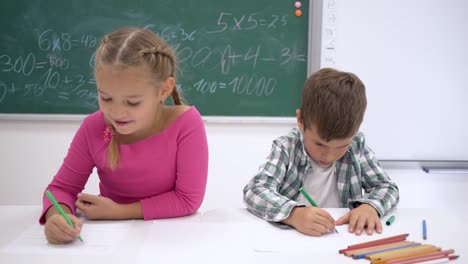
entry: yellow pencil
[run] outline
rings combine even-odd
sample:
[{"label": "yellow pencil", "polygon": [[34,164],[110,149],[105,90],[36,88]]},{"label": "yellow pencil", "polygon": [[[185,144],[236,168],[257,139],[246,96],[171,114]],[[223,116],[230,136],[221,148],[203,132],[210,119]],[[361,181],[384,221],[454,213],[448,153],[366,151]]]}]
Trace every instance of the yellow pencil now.
[{"label": "yellow pencil", "polygon": [[394,257],[398,255],[409,253],[414,253],[422,250],[433,249],[436,251],[438,249],[440,250],[440,248],[437,248],[435,246],[426,244],[427,245],[422,245],[409,248],[405,248],[392,251],[388,252],[379,253],[377,254],[369,255],[365,258],[372,260],[378,260],[378,259]]},{"label": "yellow pencil", "polygon": [[413,257],[422,256],[433,253],[438,252],[449,254],[455,253],[453,249],[448,250],[440,251],[439,247],[437,250],[430,249],[426,251],[426,250],[414,252],[408,252],[407,254],[396,257],[398,256],[396,256],[389,258],[382,259],[370,262],[373,264],[381,264],[386,263],[390,261],[394,261],[408,258]]}]

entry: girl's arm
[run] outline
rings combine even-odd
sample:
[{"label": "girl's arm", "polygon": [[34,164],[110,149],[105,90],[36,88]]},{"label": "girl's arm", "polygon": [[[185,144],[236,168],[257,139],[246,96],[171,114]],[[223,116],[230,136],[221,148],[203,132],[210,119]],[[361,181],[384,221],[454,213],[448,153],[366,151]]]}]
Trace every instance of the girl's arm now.
[{"label": "girl's arm", "polygon": [[[50,190],[59,203],[68,208],[72,214],[75,214],[75,210],[76,208],[74,204],[78,193],[82,191],[92,171],[94,164],[89,151],[87,135],[87,128],[89,125],[89,118],[86,118],[76,133],[69,148],[67,155],[59,170],[53,179],[51,183],[47,186],[46,190]],[[44,224],[49,213],[49,211],[54,210],[52,204],[48,198],[43,193],[43,210],[39,220],[40,224]]]},{"label": "girl's arm", "polygon": [[[183,216],[192,214],[196,212],[200,206],[203,200],[205,192],[208,172],[208,147],[205,129],[201,116],[196,111],[197,115],[187,120],[187,128],[180,132],[177,141],[177,158],[176,162],[177,166],[175,178],[176,178],[175,188],[171,191],[154,196],[140,201],[143,214],[145,220],[161,218],[167,218]],[[130,205],[127,209],[129,213],[137,213],[137,205]]]}]

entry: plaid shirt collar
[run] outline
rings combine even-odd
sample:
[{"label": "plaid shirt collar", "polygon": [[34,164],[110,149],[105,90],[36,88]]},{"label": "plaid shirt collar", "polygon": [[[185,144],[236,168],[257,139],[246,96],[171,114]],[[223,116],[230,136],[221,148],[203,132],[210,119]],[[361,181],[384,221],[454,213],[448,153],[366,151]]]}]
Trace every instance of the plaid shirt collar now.
[{"label": "plaid shirt collar", "polygon": [[296,128],[295,130],[294,128],[294,133],[297,133],[299,138],[299,142],[301,142],[301,156],[299,165],[304,166],[312,164],[311,162],[311,158],[308,153],[306,149],[303,136],[303,132],[300,129]]}]

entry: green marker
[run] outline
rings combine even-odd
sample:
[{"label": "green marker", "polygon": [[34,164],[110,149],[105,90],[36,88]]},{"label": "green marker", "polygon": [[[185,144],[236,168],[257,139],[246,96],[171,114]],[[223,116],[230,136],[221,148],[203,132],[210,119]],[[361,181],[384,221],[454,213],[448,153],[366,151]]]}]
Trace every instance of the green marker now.
[{"label": "green marker", "polygon": [[[66,213],[63,210],[56,200],[52,194],[48,189],[45,193],[46,195],[53,204],[59,213],[59,214],[63,216],[68,224],[72,227],[74,228],[74,224],[73,223]],[[78,235],[78,238],[82,243],[83,241],[80,235]]]},{"label": "green marker", "polygon": [[394,222],[395,218],[396,217],[392,215],[390,218],[388,218],[387,222],[386,220],[386,225],[389,226]]},{"label": "green marker", "polygon": [[312,206],[317,207],[318,207],[318,206],[311,197],[307,194],[305,190],[304,190],[301,186],[300,191],[303,195],[308,201]]},{"label": "green marker", "polygon": [[[299,191],[301,192],[303,196],[307,199],[310,204],[315,207],[319,207],[315,202],[302,187],[301,187]],[[335,228],[335,232],[338,233],[338,232]]]}]

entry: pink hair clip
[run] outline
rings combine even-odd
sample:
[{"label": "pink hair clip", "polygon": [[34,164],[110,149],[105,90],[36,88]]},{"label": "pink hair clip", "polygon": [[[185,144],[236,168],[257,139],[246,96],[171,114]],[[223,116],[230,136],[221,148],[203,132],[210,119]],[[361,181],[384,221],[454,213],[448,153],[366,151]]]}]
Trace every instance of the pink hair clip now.
[{"label": "pink hair clip", "polygon": [[114,135],[114,131],[111,125],[107,125],[104,131],[104,141],[105,143],[109,143]]}]

